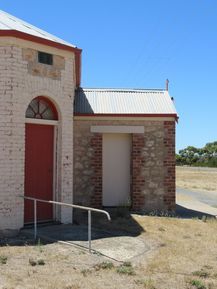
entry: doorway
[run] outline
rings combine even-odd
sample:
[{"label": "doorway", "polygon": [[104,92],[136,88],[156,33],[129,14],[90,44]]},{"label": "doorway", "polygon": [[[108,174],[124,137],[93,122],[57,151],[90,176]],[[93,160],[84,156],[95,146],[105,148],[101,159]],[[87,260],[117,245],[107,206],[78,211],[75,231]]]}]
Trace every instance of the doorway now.
[{"label": "doorway", "polygon": [[[54,157],[55,129],[53,122],[56,123],[57,117],[57,113],[52,103],[48,99],[41,97],[33,99],[33,100],[28,107],[26,113],[26,118],[27,118],[25,130],[25,179],[24,196],[29,197],[46,200],[53,200],[55,163]],[[53,205],[47,203],[37,202],[37,221],[43,222],[50,221],[54,219]],[[24,200],[24,224],[32,223],[34,220],[34,210],[33,201],[29,200]]]},{"label": "doorway", "polygon": [[130,196],[131,173],[130,169],[131,165],[131,134],[127,134],[123,133],[120,134],[116,133],[104,133],[103,136],[103,206],[112,207],[121,206],[125,206],[129,204]]}]

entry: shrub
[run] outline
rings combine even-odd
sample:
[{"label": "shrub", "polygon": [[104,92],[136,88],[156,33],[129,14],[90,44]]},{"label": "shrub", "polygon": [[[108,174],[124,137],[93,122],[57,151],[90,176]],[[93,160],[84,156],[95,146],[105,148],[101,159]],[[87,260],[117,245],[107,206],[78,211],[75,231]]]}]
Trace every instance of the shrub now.
[{"label": "shrub", "polygon": [[6,264],[7,262],[7,257],[3,255],[0,255],[0,264]]},{"label": "shrub", "polygon": [[96,270],[105,269],[110,269],[114,268],[114,264],[111,262],[104,262],[100,263],[94,266],[94,267]]},{"label": "shrub", "polygon": [[200,280],[196,280],[194,279],[189,282],[192,286],[193,286],[198,289],[206,289],[206,287]]},{"label": "shrub", "polygon": [[42,259],[40,259],[36,261],[34,259],[30,258],[29,260],[29,264],[32,266],[41,265],[45,265],[45,261]]},{"label": "shrub", "polygon": [[198,276],[202,278],[208,278],[210,275],[210,273],[206,271],[202,270],[198,271],[195,271],[191,273],[195,276]]},{"label": "shrub", "polygon": [[37,262],[38,265],[45,265],[45,261],[43,259],[39,259]]},{"label": "shrub", "polygon": [[37,262],[31,258],[29,260],[29,264],[32,266],[36,266],[37,264]]},{"label": "shrub", "polygon": [[132,264],[129,262],[124,262],[122,265],[118,266],[116,270],[118,272],[116,273],[130,275],[134,275],[136,274],[133,267],[132,268]]},{"label": "shrub", "polygon": [[87,275],[88,274],[92,273],[91,272],[91,270],[89,269],[82,269],[81,272],[85,278]]}]

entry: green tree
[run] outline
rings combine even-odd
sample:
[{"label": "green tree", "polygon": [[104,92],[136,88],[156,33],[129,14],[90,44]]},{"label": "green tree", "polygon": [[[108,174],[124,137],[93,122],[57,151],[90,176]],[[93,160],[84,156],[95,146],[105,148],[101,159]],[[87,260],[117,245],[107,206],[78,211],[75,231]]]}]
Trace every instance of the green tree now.
[{"label": "green tree", "polygon": [[188,146],[188,147],[184,149],[179,151],[179,154],[181,158],[183,164],[188,165],[192,165],[198,161],[200,156],[200,149],[197,148],[192,146]]},{"label": "green tree", "polygon": [[217,141],[213,141],[215,142],[208,143],[202,148],[197,148],[193,146],[189,146],[186,148],[179,151],[179,154],[176,154],[176,164],[179,165],[200,166],[217,167]]}]

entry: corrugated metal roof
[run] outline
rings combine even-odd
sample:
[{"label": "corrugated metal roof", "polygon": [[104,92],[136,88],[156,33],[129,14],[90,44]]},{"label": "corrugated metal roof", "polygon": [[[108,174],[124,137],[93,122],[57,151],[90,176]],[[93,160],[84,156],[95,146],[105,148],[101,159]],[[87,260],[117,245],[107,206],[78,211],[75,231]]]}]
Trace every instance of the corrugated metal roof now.
[{"label": "corrugated metal roof", "polygon": [[16,30],[25,33],[42,38],[53,41],[59,43],[69,46],[76,48],[75,47],[75,46],[59,38],[40,29],[26,22],[7,13],[1,10],[0,11],[0,30]]},{"label": "corrugated metal roof", "polygon": [[142,90],[134,89],[136,90],[124,89],[83,89],[81,88],[77,90],[75,97],[75,105],[74,110],[75,114],[160,114],[166,114],[177,115],[177,113],[173,102],[167,90]]}]

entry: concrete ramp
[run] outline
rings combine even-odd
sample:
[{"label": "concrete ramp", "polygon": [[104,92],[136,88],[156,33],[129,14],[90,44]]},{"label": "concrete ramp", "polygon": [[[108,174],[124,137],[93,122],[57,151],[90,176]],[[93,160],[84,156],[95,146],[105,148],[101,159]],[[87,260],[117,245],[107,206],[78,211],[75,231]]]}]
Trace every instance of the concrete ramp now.
[{"label": "concrete ramp", "polygon": [[[128,261],[136,257],[145,253],[151,249],[139,236],[135,237],[126,235],[126,233],[101,231],[101,230],[92,228],[92,249],[94,253],[100,254],[120,262]],[[49,242],[58,242],[79,247],[85,250],[88,248],[87,230],[87,226],[81,225],[51,225],[47,226],[38,226],[38,237]],[[26,228],[22,230],[22,233],[29,236],[33,236],[34,232],[33,228],[26,229]]]}]

